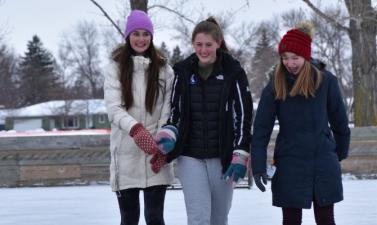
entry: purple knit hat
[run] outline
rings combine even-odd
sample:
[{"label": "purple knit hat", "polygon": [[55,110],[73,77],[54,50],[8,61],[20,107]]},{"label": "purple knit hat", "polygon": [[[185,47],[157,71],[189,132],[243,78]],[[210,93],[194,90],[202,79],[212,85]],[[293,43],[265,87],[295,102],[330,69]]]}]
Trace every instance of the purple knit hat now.
[{"label": "purple knit hat", "polygon": [[127,38],[130,33],[138,29],[143,29],[147,31],[153,36],[153,26],[151,21],[147,14],[143,11],[139,10],[133,10],[130,14],[127,19],[126,27],[125,28],[124,37]]}]

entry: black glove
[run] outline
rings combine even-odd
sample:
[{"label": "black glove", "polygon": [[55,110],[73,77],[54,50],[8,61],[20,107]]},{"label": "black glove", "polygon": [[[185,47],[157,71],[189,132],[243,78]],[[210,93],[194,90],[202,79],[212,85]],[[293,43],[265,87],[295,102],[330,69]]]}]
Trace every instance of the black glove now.
[{"label": "black glove", "polygon": [[[265,192],[265,190],[266,190],[264,185],[267,185],[267,174],[265,173],[258,173],[253,175],[255,183],[258,188],[259,189],[263,192]],[[263,185],[262,183],[263,181]]]}]

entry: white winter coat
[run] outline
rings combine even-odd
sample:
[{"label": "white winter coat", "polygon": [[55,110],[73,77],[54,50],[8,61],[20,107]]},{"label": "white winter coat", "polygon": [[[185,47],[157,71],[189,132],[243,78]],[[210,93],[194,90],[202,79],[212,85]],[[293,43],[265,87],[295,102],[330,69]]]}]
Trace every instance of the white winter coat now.
[{"label": "white winter coat", "polygon": [[165,123],[169,115],[170,109],[170,97],[174,75],[171,67],[167,65],[161,68],[159,75],[160,82],[164,87],[164,93],[160,92],[155,109],[152,115],[147,112],[145,108],[145,97],[147,81],[146,71],[151,60],[142,56],[133,56],[134,66],[132,89],[134,100],[133,106],[127,110],[121,106],[122,102],[121,97],[121,84],[119,78],[119,70],[115,62],[105,77],[104,92],[104,96],[109,119],[111,124],[110,147],[111,156],[110,171],[110,182],[113,191],[121,190],[131,188],[144,188],[157,185],[166,185],[171,184],[173,177],[173,170],[171,164],[165,165],[157,175],[151,169],[150,159],[153,157],[145,153],[136,145],[132,137],[129,136],[130,129],[138,122],[142,123],[149,132],[154,136],[159,128]]}]

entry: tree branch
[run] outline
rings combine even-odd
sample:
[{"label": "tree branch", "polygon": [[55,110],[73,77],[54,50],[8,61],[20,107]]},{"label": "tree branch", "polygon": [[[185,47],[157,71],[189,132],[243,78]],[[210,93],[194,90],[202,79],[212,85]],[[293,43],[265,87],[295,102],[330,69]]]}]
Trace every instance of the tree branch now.
[{"label": "tree branch", "polygon": [[332,18],[323,13],[323,12],[313,5],[311,1],[309,0],[302,0],[303,2],[307,4],[309,8],[310,8],[316,13],[324,19],[335,26],[337,28],[344,31],[349,32],[350,30],[349,28],[342,25]]},{"label": "tree branch", "polygon": [[148,10],[150,9],[157,8],[161,8],[170,12],[177,15],[181,18],[189,22],[194,25],[196,24],[196,22],[190,19],[184,15],[177,11],[163,5],[155,4],[157,5],[153,5],[149,7],[148,6]]},{"label": "tree branch", "polygon": [[97,6],[104,15],[111,23],[121,36],[124,37],[124,35],[122,31],[119,27],[112,19],[104,9],[94,0],[90,0],[93,4]]}]

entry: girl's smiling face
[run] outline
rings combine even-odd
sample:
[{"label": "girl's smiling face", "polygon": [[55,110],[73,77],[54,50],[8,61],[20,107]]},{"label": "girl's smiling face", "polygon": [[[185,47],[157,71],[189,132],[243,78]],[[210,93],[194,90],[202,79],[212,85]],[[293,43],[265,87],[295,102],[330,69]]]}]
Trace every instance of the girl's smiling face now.
[{"label": "girl's smiling face", "polygon": [[291,52],[284,52],[281,56],[282,62],[283,64],[287,70],[289,72],[295,75],[298,75],[303,67],[305,60],[303,57]]},{"label": "girl's smiling face", "polygon": [[199,59],[199,63],[203,65],[207,65],[212,64],[216,61],[216,52],[220,45],[210,34],[204,33],[198,33],[195,37],[195,38],[192,44],[196,54]]},{"label": "girl's smiling face", "polygon": [[131,48],[135,51],[137,55],[143,55],[145,52],[149,47],[150,46],[152,37],[150,33],[147,31],[143,29],[140,29],[133,31],[129,36]]}]

